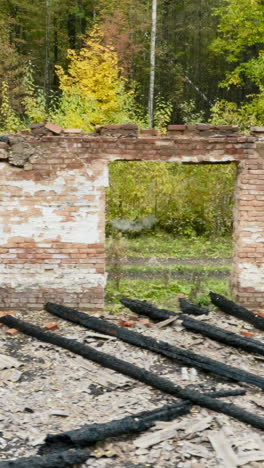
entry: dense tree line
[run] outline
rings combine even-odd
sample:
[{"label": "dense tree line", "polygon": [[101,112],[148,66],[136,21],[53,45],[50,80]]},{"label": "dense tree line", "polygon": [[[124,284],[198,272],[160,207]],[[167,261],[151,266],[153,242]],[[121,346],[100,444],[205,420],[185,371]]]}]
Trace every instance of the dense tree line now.
[{"label": "dense tree line", "polygon": [[[241,101],[247,106],[254,105],[250,108],[244,106],[240,121],[250,116],[253,123],[263,121],[263,64],[264,6],[261,0],[182,0],[177,1],[159,0],[157,11],[155,78],[156,108],[170,106],[170,121],[181,122],[193,118],[209,120],[212,107],[217,103],[213,118],[228,121],[237,119],[237,114]],[[55,65],[68,66],[67,49],[80,50],[85,44],[83,35],[90,32],[96,23],[102,26],[104,44],[112,44],[116,51],[123,76],[127,78],[127,86],[134,89],[137,103],[141,105],[142,111],[146,113],[149,94],[151,14],[152,2],[148,0],[66,0],[0,0],[0,77],[7,82],[11,102],[17,112],[23,112],[23,97],[27,91],[23,82],[23,70],[31,64],[35,86],[42,88],[47,106],[51,99],[50,91],[57,92],[60,84]],[[230,101],[230,106],[221,100]]]},{"label": "dense tree line", "polygon": [[[264,124],[264,52],[263,48],[264,26],[264,3],[260,0],[122,0],[0,0],[0,132],[18,131],[32,123],[49,119],[66,127],[77,126],[91,132],[97,124],[136,122],[144,128],[150,125],[148,114],[150,87],[154,86],[154,124],[163,131],[168,123],[207,121],[220,124],[239,123],[242,128]],[[227,232],[231,229],[232,193],[234,170],[226,167],[218,169],[218,175],[209,167],[199,171],[195,167],[184,168],[164,165],[146,166],[141,191],[134,191],[131,175],[138,181],[143,173],[136,164],[120,177],[118,163],[112,170],[113,189],[109,199],[109,218],[125,217],[136,221],[152,215],[157,226],[173,233],[191,230],[197,233]],[[124,179],[135,197],[141,197],[143,206],[139,209],[120,196]],[[204,188],[207,177],[213,182],[211,196]],[[196,177],[196,193],[192,194],[192,179]],[[182,194],[180,207],[178,192]],[[220,216],[223,221],[220,227]]]}]

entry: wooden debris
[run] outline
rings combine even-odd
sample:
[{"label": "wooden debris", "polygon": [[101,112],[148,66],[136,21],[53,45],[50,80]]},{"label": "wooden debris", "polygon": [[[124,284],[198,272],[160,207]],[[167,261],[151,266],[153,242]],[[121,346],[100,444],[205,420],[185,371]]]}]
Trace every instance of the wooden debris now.
[{"label": "wooden debris", "polygon": [[105,320],[98,319],[87,314],[82,313],[77,310],[67,307],[52,303],[47,303],[45,307],[48,311],[66,320],[82,325],[87,328],[92,328],[92,329],[118,338],[130,344],[161,354],[185,365],[216,374],[235,381],[250,383],[264,389],[264,378],[258,376],[210,358],[197,354],[185,349],[173,346],[166,342],[156,340],[152,338],[133,331],[121,328]]},{"label": "wooden debris", "polygon": [[247,336],[241,336],[227,330],[208,324],[210,323],[201,322],[190,317],[184,317],[182,323],[185,328],[193,332],[195,332],[214,340],[225,344],[233,347],[242,349],[248,352],[264,355],[264,344],[260,341],[251,338]]},{"label": "wooden debris", "polygon": [[171,317],[167,319],[156,324],[156,328],[160,328],[159,329],[166,327],[166,326],[171,324],[177,320],[179,318],[176,316],[172,316],[174,317]]},{"label": "wooden debris", "polygon": [[208,437],[217,455],[219,462],[223,463],[223,468],[237,468],[238,464],[238,459],[223,431],[221,430],[217,432],[216,431],[209,434]]},{"label": "wooden debris", "polygon": [[209,294],[212,302],[224,312],[238,318],[251,324],[257,329],[264,330],[264,318],[256,315],[250,311],[243,307],[230,300],[219,294],[213,293],[215,292],[210,292]]},{"label": "wooden debris", "polygon": [[16,359],[6,355],[0,354],[0,370],[13,368],[11,367],[17,368],[23,365],[22,364],[22,363]]},{"label": "wooden debris", "polygon": [[[254,427],[264,430],[264,418],[255,414],[249,412],[233,404],[220,401],[209,396],[210,394],[203,394],[192,389],[184,388],[174,384],[170,381],[137,366],[108,354],[99,351],[91,347],[74,340],[68,339],[50,332],[44,331],[39,327],[10,316],[0,318],[0,322],[4,323],[9,326],[16,326],[23,332],[40,340],[71,351],[103,366],[124,374],[164,392],[213,410],[233,417]],[[217,392],[212,394],[216,397]]]}]

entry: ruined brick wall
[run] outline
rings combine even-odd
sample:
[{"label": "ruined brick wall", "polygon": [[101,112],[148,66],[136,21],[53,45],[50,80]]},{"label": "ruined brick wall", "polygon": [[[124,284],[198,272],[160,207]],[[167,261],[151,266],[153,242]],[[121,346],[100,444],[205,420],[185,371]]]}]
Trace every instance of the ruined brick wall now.
[{"label": "ruined brick wall", "polygon": [[240,302],[249,306],[263,306],[264,302],[264,187],[263,144],[256,135],[247,137],[239,135],[234,127],[212,127],[207,125],[185,126],[170,126],[167,136],[159,136],[156,131],[143,132],[138,138],[136,127],[132,125],[123,127],[117,126],[100,127],[94,135],[55,132],[42,135],[10,136],[9,143],[0,143],[0,172],[1,184],[0,207],[1,226],[0,267],[0,309],[41,309],[46,301],[54,301],[85,310],[100,310],[103,306],[105,282],[105,188],[108,183],[108,163],[115,160],[130,160],[171,161],[189,164],[204,163],[224,163],[235,162],[238,167],[236,198],[234,241],[235,253],[232,280],[233,289],[236,297]]}]

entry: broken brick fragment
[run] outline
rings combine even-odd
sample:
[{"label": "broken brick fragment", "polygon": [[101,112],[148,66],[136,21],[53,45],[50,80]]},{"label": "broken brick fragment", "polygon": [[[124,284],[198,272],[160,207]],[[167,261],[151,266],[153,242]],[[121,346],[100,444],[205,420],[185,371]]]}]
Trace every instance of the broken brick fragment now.
[{"label": "broken brick fragment", "polygon": [[59,328],[59,326],[57,322],[50,322],[46,324],[45,323],[44,328],[46,328],[48,330],[55,330]]},{"label": "broken brick fragment", "polygon": [[16,314],[16,312],[14,311],[0,311],[0,317],[3,317],[7,315],[11,315],[15,316]]},{"label": "broken brick fragment", "polygon": [[135,326],[135,321],[133,320],[127,320],[124,318],[120,318],[119,323],[120,326],[123,327],[134,328]]},{"label": "broken brick fragment", "polygon": [[152,324],[149,319],[140,319],[139,322],[143,325],[150,328],[151,326],[152,328]]},{"label": "broken brick fragment", "polygon": [[21,332],[17,329],[15,328],[11,328],[7,330],[6,333],[7,334],[13,336],[17,335]]},{"label": "broken brick fragment", "polygon": [[45,124],[45,128],[53,133],[57,135],[61,134],[63,130],[62,127],[59,126],[53,123],[49,122],[48,122]]},{"label": "broken brick fragment", "polygon": [[243,336],[248,337],[254,337],[255,335],[255,333],[247,331],[241,331],[241,333],[239,333]]},{"label": "broken brick fragment", "polygon": [[136,321],[138,320],[138,317],[135,315],[128,315],[129,320]]},{"label": "broken brick fragment", "polygon": [[260,317],[264,318],[264,310],[259,310],[255,311],[256,315]]}]

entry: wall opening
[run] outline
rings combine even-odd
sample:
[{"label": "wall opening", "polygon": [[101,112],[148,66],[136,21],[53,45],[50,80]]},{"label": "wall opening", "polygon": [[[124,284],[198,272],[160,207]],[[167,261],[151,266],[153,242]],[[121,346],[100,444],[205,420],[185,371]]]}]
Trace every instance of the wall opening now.
[{"label": "wall opening", "polygon": [[110,185],[107,195],[106,224],[107,250],[107,265],[108,277],[106,293],[106,307],[110,305],[112,310],[120,308],[119,297],[123,295],[150,301],[165,307],[174,308],[178,306],[178,297],[185,295],[195,302],[204,304],[209,303],[208,292],[213,289],[220,293],[230,296],[230,280],[233,252],[232,234],[233,230],[234,195],[235,191],[237,167],[236,163],[220,164],[182,164],[169,162],[125,161],[118,161],[110,164]]}]

